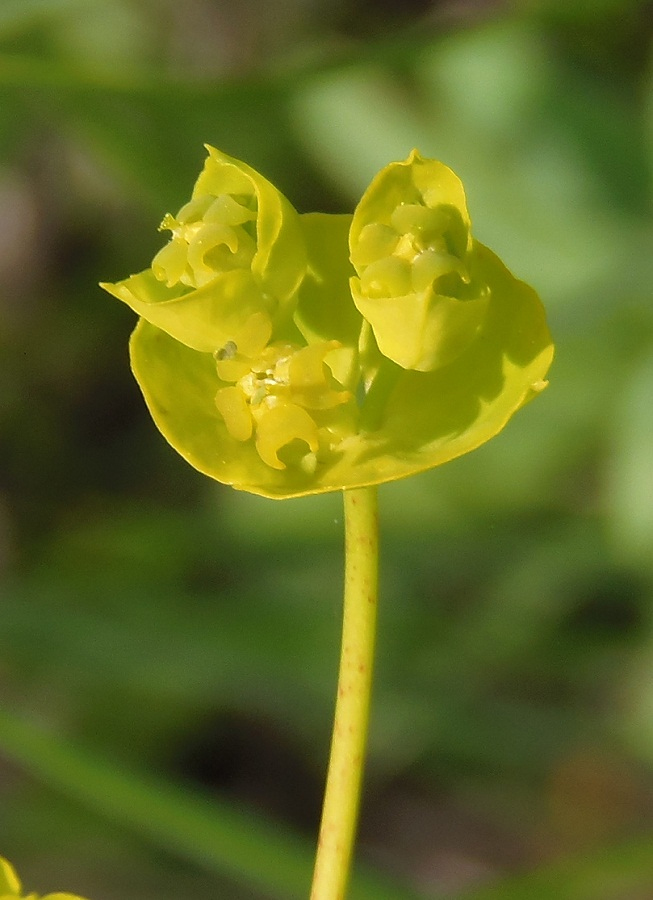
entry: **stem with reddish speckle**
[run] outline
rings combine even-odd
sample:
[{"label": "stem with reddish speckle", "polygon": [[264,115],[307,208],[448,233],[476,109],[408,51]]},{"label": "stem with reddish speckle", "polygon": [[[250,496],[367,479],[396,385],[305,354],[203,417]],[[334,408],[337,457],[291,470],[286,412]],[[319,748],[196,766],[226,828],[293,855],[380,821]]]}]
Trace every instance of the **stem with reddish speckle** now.
[{"label": "stem with reddish speckle", "polygon": [[345,587],[341,655],[334,723],[328,772],[311,894],[311,900],[344,900],[349,876],[358,815],[370,703],[376,626],[378,571],[378,516],[376,487],[366,487],[344,491],[345,529]]}]

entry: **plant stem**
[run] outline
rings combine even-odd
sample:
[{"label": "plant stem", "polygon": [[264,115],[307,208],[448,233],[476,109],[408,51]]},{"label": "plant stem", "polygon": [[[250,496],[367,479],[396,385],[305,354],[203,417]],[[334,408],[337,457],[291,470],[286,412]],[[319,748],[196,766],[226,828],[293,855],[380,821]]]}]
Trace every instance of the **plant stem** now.
[{"label": "plant stem", "polygon": [[344,491],[345,531],[345,577],[342,643],[332,742],[311,895],[311,900],[345,900],[358,815],[370,703],[376,623],[378,572],[378,516],[376,487],[365,487]]}]

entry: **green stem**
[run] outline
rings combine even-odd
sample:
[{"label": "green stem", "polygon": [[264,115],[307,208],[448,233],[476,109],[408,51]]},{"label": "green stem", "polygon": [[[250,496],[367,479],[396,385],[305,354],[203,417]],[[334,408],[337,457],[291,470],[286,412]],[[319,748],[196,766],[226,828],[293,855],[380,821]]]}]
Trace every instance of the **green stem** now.
[{"label": "green stem", "polygon": [[376,486],[344,491],[345,529],[345,579],[342,645],[331,750],[311,895],[311,900],[345,900],[358,815],[369,713],[374,653],[378,574],[378,519]]}]

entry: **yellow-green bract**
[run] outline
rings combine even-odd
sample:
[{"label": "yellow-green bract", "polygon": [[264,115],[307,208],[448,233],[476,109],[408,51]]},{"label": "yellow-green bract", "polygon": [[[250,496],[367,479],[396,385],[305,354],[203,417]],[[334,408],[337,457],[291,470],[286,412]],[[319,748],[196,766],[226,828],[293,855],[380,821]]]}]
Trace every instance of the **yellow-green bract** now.
[{"label": "yellow-green bract", "polygon": [[[5,859],[0,856],[0,900],[39,900],[36,894],[32,893],[25,895],[22,892],[22,885],[13,866]],[[83,900],[83,898],[67,893],[56,892],[48,894],[40,899],[42,900]]]},{"label": "yellow-green bract", "polygon": [[462,183],[448,167],[413,152],[406,161],[389,165],[376,176],[352,215],[299,214],[271,183],[244,164],[208,147],[209,155],[189,202],[175,216],[167,215],[160,226],[173,234],[148,269],[121,282],[102,285],[141,316],[131,341],[131,365],[155,422],[170,444],[195,468],[221,482],[268,497],[283,498],[363,486],[397,479],[440,465],[475,448],[497,434],[517,410],[542,389],[554,353],[542,306],[535,291],[514,277],[491,251],[473,239]]},{"label": "yellow-green bract", "polygon": [[380,351],[403,368],[427,372],[445,366],[457,358],[480,332],[487,314],[495,275],[491,259],[478,252],[479,246],[473,241],[462,183],[452,171],[438,161],[423,159],[414,151],[405,162],[391,164],[378,174],[363,196],[354,214],[349,240],[352,261],[358,276],[351,279],[352,296],[358,309],[371,326]]}]

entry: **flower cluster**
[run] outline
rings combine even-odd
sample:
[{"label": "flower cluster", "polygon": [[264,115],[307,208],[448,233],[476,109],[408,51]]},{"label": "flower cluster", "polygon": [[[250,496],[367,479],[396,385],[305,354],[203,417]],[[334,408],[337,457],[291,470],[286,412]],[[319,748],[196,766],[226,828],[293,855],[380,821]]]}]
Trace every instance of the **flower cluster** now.
[{"label": "flower cluster", "polygon": [[351,260],[359,277],[351,279],[352,294],[357,308],[370,323],[381,352],[404,368],[428,372],[455,360],[481,329],[488,308],[490,293],[489,285],[478,271],[463,187],[454,173],[440,162],[422,159],[415,152],[407,162],[388,165],[374,180],[354,214],[350,236]]},{"label": "flower cluster", "polygon": [[[39,900],[39,898],[35,893],[23,894],[20,880],[12,865],[5,859],[0,856],[0,900]],[[67,893],[56,892],[48,894],[40,900],[83,900],[83,898]]]},{"label": "flower cluster", "polygon": [[379,483],[431,468],[477,447],[500,431],[514,412],[543,387],[553,351],[540,300],[532,289],[512,276],[496,256],[473,238],[462,184],[450,169],[413,151],[407,160],[387,166],[375,177],[352,215],[299,214],[272,184],[251,168],[212,147],[191,198],[175,216],[166,215],[160,227],[172,233],[147,270],[118,283],[102,285],[141,316],[131,341],[132,367],[156,424],[170,443],[197,469],[224,483],[270,497],[287,497]]}]

